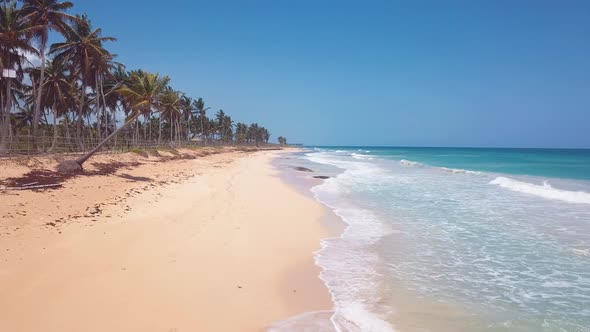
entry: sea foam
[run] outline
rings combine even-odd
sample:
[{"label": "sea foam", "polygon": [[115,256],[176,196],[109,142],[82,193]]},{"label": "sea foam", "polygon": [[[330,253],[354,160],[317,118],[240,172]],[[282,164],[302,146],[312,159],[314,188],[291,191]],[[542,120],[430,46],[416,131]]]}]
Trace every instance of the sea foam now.
[{"label": "sea foam", "polygon": [[316,262],[323,270],[320,275],[331,294],[335,305],[334,313],[331,319],[336,330],[340,332],[373,331],[394,331],[393,327],[382,317],[383,312],[389,309],[379,307],[378,283],[381,277],[374,267],[383,265],[378,256],[368,248],[384,236],[393,232],[389,225],[381,221],[379,217],[370,211],[356,206],[353,202],[342,200],[341,195],[349,192],[351,185],[373,179],[377,176],[385,176],[382,169],[376,165],[366,162],[370,156],[356,153],[349,154],[353,159],[343,160],[346,156],[322,152],[306,154],[308,160],[322,164],[330,165],[343,169],[342,173],[325,181],[311,190],[316,199],[328,207],[348,225],[340,237],[326,239],[322,240],[322,247],[315,255]]},{"label": "sea foam", "polygon": [[361,160],[373,160],[373,157],[369,155],[357,153],[352,153],[351,156],[356,159]]},{"label": "sea foam", "polygon": [[462,169],[449,168],[443,167],[439,167],[438,169],[455,174],[464,174],[481,175],[482,173],[478,171],[473,171]]},{"label": "sea foam", "polygon": [[422,163],[409,160],[402,159],[401,161],[400,159],[400,164],[406,166],[419,167],[423,168],[425,167],[443,171],[455,174],[463,174],[478,175],[482,175],[482,173],[478,171],[473,171],[462,169],[451,168],[443,167],[434,167]]},{"label": "sea foam", "polygon": [[518,181],[516,180],[504,177],[498,177],[491,181],[490,184],[497,185],[503,188],[544,198],[563,201],[571,203],[590,204],[590,193],[579,191],[570,191],[553,188],[546,182],[542,185],[538,185],[530,183]]},{"label": "sea foam", "polygon": [[421,163],[408,160],[402,159],[399,163],[405,166],[411,166],[420,167],[424,167],[425,165]]}]

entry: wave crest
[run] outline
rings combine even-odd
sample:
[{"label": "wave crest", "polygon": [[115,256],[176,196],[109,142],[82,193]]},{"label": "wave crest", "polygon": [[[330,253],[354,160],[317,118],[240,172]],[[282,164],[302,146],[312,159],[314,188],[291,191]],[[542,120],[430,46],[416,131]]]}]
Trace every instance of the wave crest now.
[{"label": "wave crest", "polygon": [[408,160],[402,159],[399,163],[405,166],[411,166],[420,167],[424,167],[425,165],[421,163]]},{"label": "wave crest", "polygon": [[570,191],[553,188],[546,182],[542,185],[538,185],[519,181],[504,177],[498,177],[489,183],[495,185],[514,191],[528,194],[549,199],[558,200],[573,203],[590,204],[590,193],[579,191]]},{"label": "wave crest", "polygon": [[369,155],[357,153],[352,153],[351,155],[354,159],[361,160],[373,160],[373,157]]},{"label": "wave crest", "polygon": [[473,171],[462,169],[458,169],[442,167],[437,168],[440,169],[444,171],[456,174],[464,174],[481,175],[482,173],[478,171]]},{"label": "wave crest", "polygon": [[459,169],[443,167],[435,167],[421,163],[413,161],[402,159],[401,161],[400,159],[400,164],[405,166],[422,167],[427,167],[433,169],[440,170],[451,173],[456,174],[464,174],[477,175],[481,175],[482,173],[478,171],[472,171],[463,169]]}]

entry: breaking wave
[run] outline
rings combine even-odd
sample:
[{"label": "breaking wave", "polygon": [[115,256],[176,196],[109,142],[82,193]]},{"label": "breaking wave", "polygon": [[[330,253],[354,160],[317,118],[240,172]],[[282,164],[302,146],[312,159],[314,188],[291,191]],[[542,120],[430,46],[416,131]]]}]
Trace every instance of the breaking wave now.
[{"label": "breaking wave", "polygon": [[399,164],[406,166],[421,167],[428,167],[434,169],[440,170],[451,173],[456,174],[462,174],[481,175],[482,173],[478,171],[472,171],[463,169],[459,169],[443,167],[434,167],[418,162],[402,159]]},{"label": "breaking wave", "polygon": [[489,183],[495,185],[514,191],[537,196],[543,198],[563,201],[571,203],[590,204],[590,193],[582,191],[570,191],[554,188],[546,182],[542,185],[538,185],[519,181],[504,177],[498,177]]},{"label": "breaking wave", "polygon": [[403,159],[399,163],[405,166],[411,166],[420,167],[424,167],[425,165],[421,163],[407,160]]}]

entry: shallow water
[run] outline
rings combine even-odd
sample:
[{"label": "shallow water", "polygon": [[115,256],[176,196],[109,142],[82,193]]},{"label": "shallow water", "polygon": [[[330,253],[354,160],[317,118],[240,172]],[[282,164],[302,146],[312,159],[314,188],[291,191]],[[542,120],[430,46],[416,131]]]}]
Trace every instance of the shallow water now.
[{"label": "shallow water", "polygon": [[385,331],[398,329],[404,331],[590,331],[590,150],[423,149],[321,148],[295,155],[291,163],[299,162],[333,177],[311,189],[315,197],[329,207],[349,225],[342,237],[323,240],[323,249],[316,254],[317,263],[325,269],[321,276],[333,295],[336,310],[330,321],[341,331]]}]

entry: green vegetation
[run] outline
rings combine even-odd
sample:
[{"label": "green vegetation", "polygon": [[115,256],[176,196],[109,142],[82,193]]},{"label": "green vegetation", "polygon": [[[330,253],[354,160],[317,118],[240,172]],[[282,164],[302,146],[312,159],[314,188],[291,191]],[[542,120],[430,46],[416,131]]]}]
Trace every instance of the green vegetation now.
[{"label": "green vegetation", "polygon": [[[105,36],[100,28],[93,27],[88,15],[73,15],[66,12],[75,6],[70,1],[48,0],[22,0],[18,1],[3,1],[0,8],[0,70],[9,70],[16,75],[12,78],[3,77],[0,81],[0,154],[8,152],[8,145],[17,143],[18,137],[31,136],[28,144],[39,152],[43,149],[38,143],[41,136],[53,136],[53,142],[46,152],[57,151],[56,144],[60,140],[72,141],[78,151],[86,151],[89,146],[97,146],[77,161],[80,166],[106,143],[112,137],[122,137],[132,142],[158,142],[172,146],[183,141],[199,141],[205,144],[250,144],[259,145],[269,142],[271,135],[267,129],[257,124],[236,123],[221,109],[211,118],[206,115],[209,109],[202,98],[194,99],[170,86],[170,77],[142,70],[129,70],[122,64],[115,61],[116,56],[108,51],[107,44],[116,41],[114,37]],[[52,30],[61,40],[48,46],[49,34]],[[116,114],[125,119],[123,124],[117,128]],[[30,58],[38,58],[40,63],[29,63]]]}]

